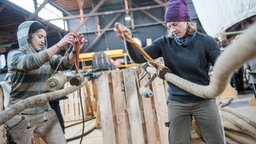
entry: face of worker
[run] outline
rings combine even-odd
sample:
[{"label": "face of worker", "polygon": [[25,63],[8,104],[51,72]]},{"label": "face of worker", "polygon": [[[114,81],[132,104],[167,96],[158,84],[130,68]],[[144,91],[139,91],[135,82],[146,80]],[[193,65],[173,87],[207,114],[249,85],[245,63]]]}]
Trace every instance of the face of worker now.
[{"label": "face of worker", "polygon": [[46,41],[46,31],[43,29],[38,29],[36,32],[31,35],[31,40],[30,40],[32,47],[36,50],[34,51],[39,51],[43,48]]},{"label": "face of worker", "polygon": [[168,22],[167,25],[170,29],[171,33],[177,37],[178,39],[179,37],[179,39],[184,37],[187,31],[188,26],[187,22]]}]

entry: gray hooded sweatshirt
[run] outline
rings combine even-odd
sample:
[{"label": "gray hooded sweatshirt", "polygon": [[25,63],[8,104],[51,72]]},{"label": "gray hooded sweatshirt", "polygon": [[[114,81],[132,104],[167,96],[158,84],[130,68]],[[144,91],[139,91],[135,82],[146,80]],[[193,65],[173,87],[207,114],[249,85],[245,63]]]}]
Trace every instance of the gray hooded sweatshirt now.
[{"label": "gray hooded sweatshirt", "polygon": [[[10,77],[11,83],[11,87],[10,98],[8,106],[10,106],[20,101],[29,97],[34,96],[48,92],[45,82],[51,77],[52,73],[61,61],[60,67],[59,65],[58,70],[66,70],[72,67],[72,64],[69,64],[67,56],[56,55],[49,57],[46,51],[47,47],[47,41],[41,51],[37,52],[34,49],[28,42],[29,29],[33,23],[37,23],[41,25],[39,22],[33,21],[26,21],[19,25],[18,29],[17,34],[19,49],[10,51],[7,58],[8,70]],[[24,109],[24,113],[38,113],[42,112],[50,107],[48,103],[47,104],[43,104],[33,108]]]}]

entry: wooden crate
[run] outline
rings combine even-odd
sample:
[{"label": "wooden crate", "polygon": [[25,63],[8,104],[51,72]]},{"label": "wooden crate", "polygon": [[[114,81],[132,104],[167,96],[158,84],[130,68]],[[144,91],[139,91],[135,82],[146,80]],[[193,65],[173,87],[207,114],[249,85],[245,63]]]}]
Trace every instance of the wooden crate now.
[{"label": "wooden crate", "polygon": [[[80,107],[80,102],[79,91],[77,91],[68,95],[67,96],[68,98],[64,100],[61,100],[60,103],[61,111],[65,122],[69,121],[73,121],[80,120],[82,119],[82,115]],[[70,84],[68,83],[66,83],[65,86],[66,87],[70,86]],[[83,103],[82,103],[83,105],[85,104]],[[83,90],[82,88],[81,91]]]},{"label": "wooden crate", "polygon": [[166,97],[164,83],[162,79],[156,78],[150,87],[154,94],[153,98],[146,98],[140,95],[138,91],[139,87],[144,84],[145,80],[138,82],[137,83],[138,77],[142,74],[132,68],[119,71],[104,72],[98,79],[94,80],[98,95],[98,101],[100,114],[101,126],[103,134],[103,140],[104,144],[138,144],[136,143],[145,144],[164,144],[168,143],[168,129],[164,124],[168,121],[167,112]]},{"label": "wooden crate", "polygon": [[[81,88],[81,91],[77,91],[66,96],[69,98],[60,101],[60,103],[61,111],[65,122],[77,121],[82,120],[81,100],[82,98],[82,103],[84,115],[85,119],[88,116],[93,117],[95,113],[96,109],[96,103],[92,87],[92,81],[89,81],[85,86]],[[71,85],[67,82],[65,85],[65,87],[67,87]],[[81,94],[81,98],[80,100],[80,96]]]}]

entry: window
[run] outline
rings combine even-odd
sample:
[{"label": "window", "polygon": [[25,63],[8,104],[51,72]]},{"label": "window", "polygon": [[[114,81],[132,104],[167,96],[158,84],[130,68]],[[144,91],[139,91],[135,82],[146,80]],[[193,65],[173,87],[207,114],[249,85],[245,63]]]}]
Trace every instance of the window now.
[{"label": "window", "polygon": [[11,2],[15,4],[28,11],[31,13],[34,13],[35,11],[34,4],[33,0],[8,0]]},{"label": "window", "polygon": [[[38,14],[38,16],[46,20],[59,18],[63,18],[63,12],[62,12],[59,10],[54,6],[48,3],[47,3],[44,7]],[[55,20],[53,21],[49,21],[53,24],[63,29],[64,29],[65,23],[64,25],[65,21],[61,20]],[[43,0],[38,0],[38,7],[40,7],[40,5],[45,1]]]},{"label": "window", "polygon": [[[48,3],[39,11],[38,15],[39,17],[46,20],[53,19],[63,18],[63,12],[58,9],[54,6],[49,3]],[[33,13],[35,12],[34,1],[32,0],[8,0],[11,2],[28,11],[31,13]],[[61,19],[59,20],[54,20],[49,22],[57,26],[62,29],[68,30],[66,26],[67,22]],[[39,6],[45,1],[43,0],[37,0],[37,7],[41,7]]]}]

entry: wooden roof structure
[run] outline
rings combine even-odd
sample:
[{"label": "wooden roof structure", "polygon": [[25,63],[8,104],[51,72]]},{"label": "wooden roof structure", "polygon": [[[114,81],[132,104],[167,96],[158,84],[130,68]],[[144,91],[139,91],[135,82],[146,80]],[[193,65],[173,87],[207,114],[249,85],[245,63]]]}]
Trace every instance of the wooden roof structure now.
[{"label": "wooden roof structure", "polygon": [[[150,7],[143,7],[143,5],[150,3],[154,5],[151,7],[164,7],[167,0],[136,0],[136,4],[139,4],[138,8],[131,8],[132,0],[45,0],[40,6],[35,8],[35,12],[31,13],[7,0],[1,0],[0,3],[0,48],[11,48],[13,44],[17,44],[16,33],[19,24],[27,20],[37,20],[42,22],[48,26],[48,37],[54,37],[64,35],[62,34],[67,32],[50,23],[44,20],[37,16],[38,12],[48,3],[52,4],[58,9],[62,11],[65,16],[61,19],[65,20],[77,18],[80,18],[80,23],[76,29],[77,32],[86,21],[88,17],[93,16],[95,17],[109,13],[107,12],[98,12],[99,8],[104,6],[112,7],[118,7],[121,9],[109,12],[110,13],[122,13],[126,11],[133,11],[137,10],[150,9]],[[4,53],[1,50],[0,53]]]},{"label": "wooden roof structure", "polygon": [[[63,34],[67,33],[67,32],[52,24],[48,22],[55,19],[47,20],[47,21],[37,16],[37,15],[44,6],[49,3],[53,5],[58,9],[62,11],[65,16],[59,19],[65,20],[76,19],[80,19],[80,23],[76,26],[75,32],[78,31],[85,24],[88,17],[95,17],[95,20],[99,16],[116,13],[121,13],[128,12],[132,19],[131,21],[132,25],[134,24],[133,15],[133,11],[141,11],[155,21],[155,23],[162,24],[164,27],[165,25],[162,20],[153,16],[148,12],[146,10],[153,8],[165,8],[166,4],[168,0],[44,0],[40,7],[36,7],[34,13],[30,13],[24,9],[14,4],[7,0],[1,0],[0,3],[0,54],[5,52],[7,50],[13,48],[13,45],[17,44],[16,32],[19,24],[27,20],[37,20],[42,22],[48,26],[47,32],[49,38],[53,37],[62,38]],[[245,24],[254,22],[256,17],[253,17],[236,24],[225,31],[227,35],[228,34],[233,35],[229,32],[240,31]],[[104,33],[104,28],[100,28],[100,22],[96,20],[97,30],[92,30],[92,31]],[[186,0],[187,3],[192,3],[193,0]],[[146,23],[143,25],[151,25]],[[103,6],[105,8],[102,10]],[[34,0],[35,2],[38,0]]]}]

